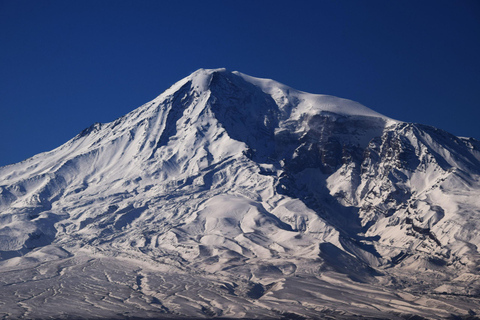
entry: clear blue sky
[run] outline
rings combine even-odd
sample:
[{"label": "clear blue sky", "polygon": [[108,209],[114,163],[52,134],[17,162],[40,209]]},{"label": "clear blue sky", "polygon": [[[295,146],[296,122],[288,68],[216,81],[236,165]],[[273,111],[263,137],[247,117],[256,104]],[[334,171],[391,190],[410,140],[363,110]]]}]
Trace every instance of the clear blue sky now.
[{"label": "clear blue sky", "polygon": [[172,84],[199,68],[224,67],[258,77],[271,78],[303,91],[333,95],[354,100],[395,119],[432,125],[461,136],[480,137],[480,0],[435,0],[387,1],[383,0],[249,1],[140,1],[90,1],[42,1],[0,0],[0,165],[17,162],[61,145],[94,122],[110,122],[157,96]]}]

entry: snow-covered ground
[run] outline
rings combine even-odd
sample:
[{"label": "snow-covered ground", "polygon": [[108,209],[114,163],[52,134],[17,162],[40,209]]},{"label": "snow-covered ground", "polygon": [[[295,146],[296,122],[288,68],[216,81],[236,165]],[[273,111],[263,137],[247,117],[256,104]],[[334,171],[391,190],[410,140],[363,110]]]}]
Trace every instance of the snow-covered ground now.
[{"label": "snow-covered ground", "polygon": [[480,237],[480,142],[473,139],[459,138],[435,128],[393,120],[352,101],[329,96],[304,93],[271,80],[260,79],[222,69],[200,70],[173,85],[157,98],[113,122],[93,125],[55,150],[0,169],[0,313],[5,318],[171,318],[194,317],[275,318],[322,318],[350,319],[359,316],[383,319],[404,319],[414,315],[432,319],[480,314],[480,256],[478,252]]},{"label": "snow-covered ground", "polygon": [[335,319],[352,319],[361,316],[371,319],[404,319],[414,315],[430,318],[446,318],[453,314],[468,314],[469,310],[479,308],[478,300],[442,295],[413,294],[393,289],[351,280],[339,273],[325,270],[320,272],[314,271],[289,275],[277,268],[258,267],[252,280],[232,272],[206,273],[201,270],[186,272],[169,264],[146,262],[130,257],[104,257],[100,255],[77,253],[74,257],[37,264],[28,264],[20,268],[4,268],[2,275],[1,307],[3,319],[56,318],[126,318],[130,317],[147,318],[183,318],[187,317],[202,318],[221,317],[266,319],[271,318],[319,318],[328,316]]}]

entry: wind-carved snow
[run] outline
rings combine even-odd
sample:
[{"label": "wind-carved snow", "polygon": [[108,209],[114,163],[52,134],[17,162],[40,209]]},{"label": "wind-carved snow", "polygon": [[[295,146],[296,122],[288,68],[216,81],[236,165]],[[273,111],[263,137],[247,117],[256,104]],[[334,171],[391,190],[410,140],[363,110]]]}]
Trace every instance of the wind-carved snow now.
[{"label": "wind-carved snow", "polygon": [[364,315],[371,318],[405,319],[413,315],[429,318],[446,318],[453,314],[461,316],[478,314],[480,222],[480,141],[453,136],[435,128],[393,120],[350,100],[301,92],[271,80],[255,78],[223,69],[199,70],[172,86],[155,99],[111,123],[93,125],[57,149],[0,169],[0,279],[2,287],[0,310],[4,318],[57,318],[66,317],[149,318],[222,317],[245,318],[319,318],[327,316],[345,320]]},{"label": "wind-carved snow", "polygon": [[239,72],[232,72],[246,81],[253,84],[258,87],[264,92],[272,97],[276,102],[279,108],[287,115],[296,120],[301,116],[306,114],[311,115],[315,115],[322,112],[327,112],[341,115],[354,116],[377,117],[387,120],[391,123],[398,122],[364,106],[357,102],[332,96],[319,94],[312,94],[296,90],[270,79],[262,79],[249,76]]}]

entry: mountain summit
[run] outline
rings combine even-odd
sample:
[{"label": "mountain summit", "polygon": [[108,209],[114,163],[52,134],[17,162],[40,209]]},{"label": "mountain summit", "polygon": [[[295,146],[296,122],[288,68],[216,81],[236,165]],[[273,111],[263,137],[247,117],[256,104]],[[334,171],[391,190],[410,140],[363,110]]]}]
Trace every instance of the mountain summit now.
[{"label": "mountain summit", "polygon": [[404,319],[414,316],[438,318],[479,314],[480,269],[480,141],[460,138],[435,128],[391,119],[355,102],[330,96],[305,93],[275,82],[221,69],[199,70],[178,82],[149,103],[110,123],[93,125],[57,149],[33,157],[22,162],[0,168],[0,279],[4,285],[0,309],[5,318],[56,318],[67,317],[149,318],[222,317],[245,318],[318,318],[326,315],[347,320],[360,315],[375,318]]}]

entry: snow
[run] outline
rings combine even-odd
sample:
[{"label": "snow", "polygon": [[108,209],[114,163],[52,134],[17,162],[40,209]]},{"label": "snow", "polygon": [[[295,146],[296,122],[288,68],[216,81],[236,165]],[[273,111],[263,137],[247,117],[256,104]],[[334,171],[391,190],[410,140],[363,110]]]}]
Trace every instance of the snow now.
[{"label": "snow", "polygon": [[332,96],[319,94],[312,94],[296,90],[270,79],[264,79],[252,77],[237,71],[232,72],[245,80],[259,87],[264,92],[272,96],[275,100],[281,109],[292,108],[293,104],[292,118],[298,119],[300,115],[307,114],[313,115],[323,112],[329,112],[341,115],[354,116],[375,117],[385,119],[391,124],[398,122],[387,117],[364,106],[357,102]]},{"label": "snow", "polygon": [[327,314],[345,320],[357,316],[397,319],[415,315],[434,319],[480,311],[479,302],[467,295],[478,295],[480,187],[480,154],[475,141],[455,137],[434,128],[393,120],[350,100],[298,91],[272,80],[255,78],[223,69],[201,69],[177,83],[150,102],[111,123],[94,125],[56,149],[33,157],[22,162],[0,168],[0,281],[2,286],[0,312],[4,318],[93,317],[120,318],[244,317],[271,318],[300,316],[313,319]]}]

